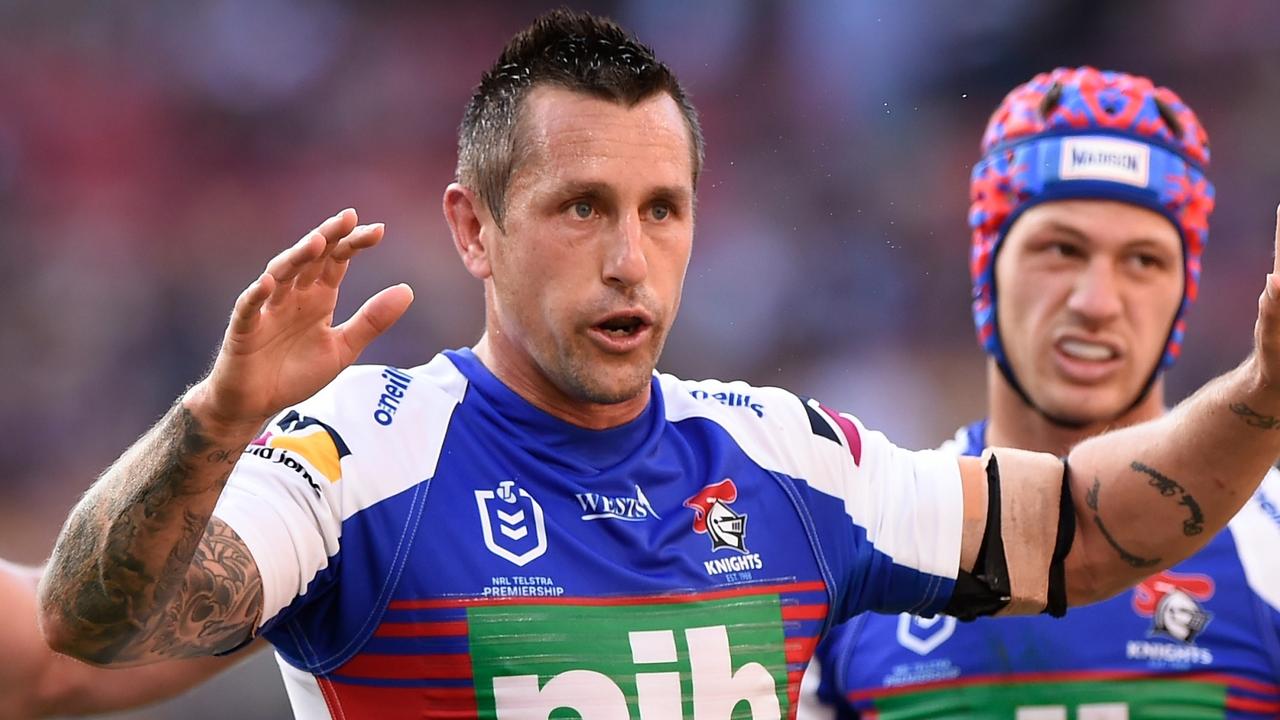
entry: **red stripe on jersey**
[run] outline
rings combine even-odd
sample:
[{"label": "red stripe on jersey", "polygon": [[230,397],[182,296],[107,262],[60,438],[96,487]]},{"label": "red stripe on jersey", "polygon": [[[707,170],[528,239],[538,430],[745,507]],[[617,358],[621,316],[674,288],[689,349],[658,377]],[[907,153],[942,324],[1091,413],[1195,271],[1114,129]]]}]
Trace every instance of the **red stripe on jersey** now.
[{"label": "red stripe on jersey", "polygon": [[421,622],[383,622],[374,633],[378,637],[429,637],[452,636],[466,636],[468,632],[468,625],[466,620],[459,621]]},{"label": "red stripe on jersey", "polygon": [[1275,684],[1262,682],[1246,678],[1232,676],[1224,673],[1189,673],[1186,677],[1190,679],[1203,679],[1221,683],[1260,694],[1280,695],[1280,687]]},{"label": "red stripe on jersey", "polygon": [[1280,702],[1272,701],[1266,701],[1249,698],[1228,695],[1225,702],[1226,709],[1257,713],[1272,717],[1280,716]]},{"label": "red stripe on jersey", "polygon": [[379,720],[460,720],[478,718],[478,709],[473,688],[415,688],[379,687],[349,684],[320,679],[332,717],[338,720],[353,720],[375,718]]},{"label": "red stripe on jersey", "polygon": [[782,617],[784,621],[791,620],[824,620],[827,616],[827,605],[784,605],[782,608]]},{"label": "red stripe on jersey", "polygon": [[788,720],[795,720],[797,716],[800,692],[800,687],[804,672],[802,669],[797,671],[789,671],[787,677],[787,693],[789,704]]},{"label": "red stripe on jersey", "polygon": [[471,679],[471,662],[469,654],[449,654],[415,655],[360,653],[335,670],[336,674],[352,677],[394,680],[434,679]]},{"label": "red stripe on jersey", "polygon": [[623,596],[615,597],[531,597],[408,599],[392,600],[387,607],[393,610],[417,610],[474,606],[520,605],[620,606],[683,603],[763,594],[825,591],[826,587],[822,580],[774,585],[750,586],[703,592],[674,595]]},{"label": "red stripe on jersey", "polygon": [[816,635],[809,637],[788,638],[784,639],[785,657],[786,663],[807,663],[811,660],[815,648],[819,639]]}]

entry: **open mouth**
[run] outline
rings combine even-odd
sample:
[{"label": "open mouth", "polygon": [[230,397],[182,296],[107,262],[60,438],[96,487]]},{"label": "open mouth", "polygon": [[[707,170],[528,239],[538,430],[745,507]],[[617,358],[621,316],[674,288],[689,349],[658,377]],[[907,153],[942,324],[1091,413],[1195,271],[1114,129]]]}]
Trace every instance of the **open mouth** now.
[{"label": "open mouth", "polygon": [[652,319],[645,311],[638,309],[631,311],[622,311],[608,316],[590,328],[590,334],[601,348],[609,353],[629,353],[640,347],[648,341],[649,331],[652,327]]},{"label": "open mouth", "polygon": [[617,339],[622,339],[634,336],[643,331],[649,324],[644,318],[638,315],[618,315],[607,319],[594,327],[609,337]]},{"label": "open mouth", "polygon": [[1077,339],[1062,339],[1057,346],[1060,352],[1073,359],[1094,362],[1105,362],[1119,358],[1119,352],[1110,345]]}]

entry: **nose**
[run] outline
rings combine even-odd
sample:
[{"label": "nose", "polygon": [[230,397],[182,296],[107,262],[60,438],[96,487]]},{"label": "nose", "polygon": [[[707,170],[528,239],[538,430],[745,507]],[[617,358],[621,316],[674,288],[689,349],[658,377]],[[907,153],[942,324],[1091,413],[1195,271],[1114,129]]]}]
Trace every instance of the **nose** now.
[{"label": "nose", "polygon": [[1101,324],[1119,315],[1122,310],[1122,306],[1116,270],[1106,258],[1101,256],[1093,259],[1077,279],[1068,302],[1068,308],[1082,318],[1094,324]]},{"label": "nose", "polygon": [[644,231],[642,222],[638,213],[623,213],[606,241],[605,256],[603,270],[604,279],[607,284],[625,288],[640,285],[647,278],[647,261],[644,251]]}]

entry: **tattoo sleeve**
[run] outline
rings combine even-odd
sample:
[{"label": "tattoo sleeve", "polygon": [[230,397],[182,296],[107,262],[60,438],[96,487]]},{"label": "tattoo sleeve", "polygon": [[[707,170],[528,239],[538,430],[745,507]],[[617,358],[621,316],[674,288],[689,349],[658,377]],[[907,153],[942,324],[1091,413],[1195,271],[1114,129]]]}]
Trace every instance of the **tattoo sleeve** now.
[{"label": "tattoo sleeve", "polygon": [[249,637],[261,612],[262,588],[257,569],[241,540],[223,523],[209,518],[232,467],[224,458],[240,453],[234,442],[219,447],[180,402],[99,479],[73,511],[62,532],[45,575],[41,598],[45,615],[55,617],[70,639],[63,650],[98,663],[125,662],[150,656],[175,657],[198,655],[231,649]]}]

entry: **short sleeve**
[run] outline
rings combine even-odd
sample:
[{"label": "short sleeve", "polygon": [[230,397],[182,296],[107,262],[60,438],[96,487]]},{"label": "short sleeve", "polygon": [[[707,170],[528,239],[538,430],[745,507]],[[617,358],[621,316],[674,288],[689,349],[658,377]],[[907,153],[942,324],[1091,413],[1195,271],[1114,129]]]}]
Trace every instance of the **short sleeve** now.
[{"label": "short sleeve", "polygon": [[833,555],[843,561],[834,570],[844,595],[836,620],[865,612],[932,614],[941,610],[950,597],[958,570],[963,527],[963,495],[958,463],[954,456],[934,450],[910,451],[897,447],[882,433],[869,430],[852,415],[838,413],[813,400],[803,400],[813,433],[812,453],[816,461],[809,478],[814,490],[837,499],[839,513],[819,509],[829,503],[817,498],[813,503],[824,543],[841,545]]},{"label": "short sleeve", "polygon": [[265,432],[246,449],[235,467],[213,513],[239,535],[253,557],[262,578],[264,595],[263,626],[271,625],[274,619],[300,596],[320,591],[332,558],[338,558],[342,521],[342,478],[345,458],[351,453],[331,417],[325,419],[322,397],[281,414],[270,423]]}]

